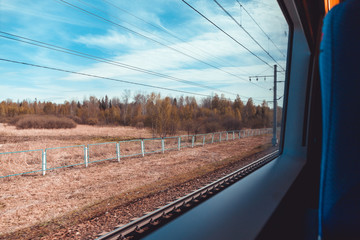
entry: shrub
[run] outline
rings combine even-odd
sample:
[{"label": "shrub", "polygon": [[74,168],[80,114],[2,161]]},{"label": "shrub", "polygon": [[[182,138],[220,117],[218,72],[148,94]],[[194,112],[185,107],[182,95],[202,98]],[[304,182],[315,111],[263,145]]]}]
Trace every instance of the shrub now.
[{"label": "shrub", "polygon": [[87,124],[90,125],[94,125],[98,124],[98,119],[96,118],[90,118],[87,120]]},{"label": "shrub", "polygon": [[23,118],[23,116],[18,116],[10,118],[7,120],[7,122],[9,125],[14,125],[15,126],[19,120]]},{"label": "shrub", "polygon": [[242,126],[241,121],[234,119],[228,119],[224,120],[222,124],[226,131],[227,130],[237,130],[242,128]]},{"label": "shrub", "polygon": [[72,119],[75,123],[80,124],[82,124],[83,123],[81,118],[77,116],[70,116],[72,115],[66,117]]},{"label": "shrub", "polygon": [[220,130],[222,130],[222,126],[217,122],[207,122],[204,127],[206,133],[216,132]]},{"label": "shrub", "polygon": [[142,122],[137,122],[135,126],[137,129],[141,129],[144,128],[144,123]]},{"label": "shrub", "polygon": [[17,121],[15,125],[17,129],[27,129],[31,128],[42,129],[51,129],[70,128],[74,128],[76,127],[76,123],[72,120],[67,118],[61,118],[54,116],[50,116],[43,115],[39,116],[26,116]]}]

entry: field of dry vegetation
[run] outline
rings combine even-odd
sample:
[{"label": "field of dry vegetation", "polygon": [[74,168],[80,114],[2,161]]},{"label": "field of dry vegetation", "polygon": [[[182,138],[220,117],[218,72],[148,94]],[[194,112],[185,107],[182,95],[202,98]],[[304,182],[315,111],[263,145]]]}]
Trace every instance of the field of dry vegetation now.
[{"label": "field of dry vegetation", "polygon": [[119,141],[124,140],[138,138],[151,138],[152,136],[151,132],[146,128],[140,129],[129,127],[118,126],[114,127],[110,126],[99,126],[79,125],[75,128],[71,129],[23,129],[19,130],[14,126],[10,126],[6,124],[0,123],[0,152],[8,152],[58,147],[87,144],[103,142]]},{"label": "field of dry vegetation", "polygon": [[[16,238],[31,239],[49,236],[64,228],[77,224],[81,224],[95,217],[106,213],[127,201],[133,201],[140,196],[146,196],[165,189],[169,189],[179,183],[187,181],[225,166],[244,157],[264,149],[270,142],[271,136],[266,135],[207,145],[203,147],[188,148],[181,151],[170,151],[163,154],[153,154],[142,157],[122,159],[120,163],[115,161],[109,161],[93,164],[86,168],[82,166],[50,171],[44,176],[34,174],[0,179],[0,239],[12,239]],[[36,129],[18,130],[14,127],[1,124],[0,129],[0,152],[16,151],[103,142],[116,141],[127,139],[153,137],[148,129],[139,129],[128,127],[100,127],[79,125],[73,129],[52,130]],[[87,239],[79,234],[78,239]],[[128,212],[125,208],[122,212]]]}]

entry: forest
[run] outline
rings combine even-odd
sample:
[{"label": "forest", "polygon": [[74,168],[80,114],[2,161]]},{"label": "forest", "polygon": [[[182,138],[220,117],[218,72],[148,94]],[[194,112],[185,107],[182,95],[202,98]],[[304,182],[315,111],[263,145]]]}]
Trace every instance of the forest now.
[{"label": "forest", "polygon": [[[139,128],[147,127],[151,128],[153,135],[163,137],[176,134],[179,131],[185,131],[189,134],[194,134],[212,132],[223,130],[238,130],[244,128],[263,128],[272,126],[273,109],[270,109],[266,101],[263,101],[261,105],[255,105],[251,97],[244,103],[238,95],[233,101],[222,96],[215,94],[211,97],[203,98],[197,101],[195,97],[183,96],[176,98],[166,96],[162,97],[159,93],[143,94],[139,93],[131,97],[130,91],[125,90],[121,97],[115,97],[109,100],[108,96],[100,98],[92,96],[82,101],[66,101],[63,103],[54,103],[50,101],[32,101],[26,100],[14,102],[10,100],[0,102],[0,122],[15,123],[24,116],[30,117],[43,116],[53,116],[71,119],[77,124],[100,125],[114,125],[131,126]],[[277,113],[277,123],[279,126],[281,120],[282,108],[278,106]]]}]

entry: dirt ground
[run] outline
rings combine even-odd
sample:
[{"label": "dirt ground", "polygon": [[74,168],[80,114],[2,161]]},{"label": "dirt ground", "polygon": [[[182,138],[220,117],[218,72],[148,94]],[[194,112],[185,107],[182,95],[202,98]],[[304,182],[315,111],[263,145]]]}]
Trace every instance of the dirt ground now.
[{"label": "dirt ground", "polygon": [[[269,143],[271,136],[258,136],[218,143],[186,149],[170,151],[163,154],[151,154],[135,158],[123,158],[121,162],[109,161],[90,165],[86,168],[82,166],[50,171],[45,176],[33,175],[26,175],[0,179],[0,235],[12,232],[32,226],[40,223],[44,223],[69,213],[77,211],[116,196],[129,193],[134,190],[153,183],[169,181],[172,177],[190,172],[210,164],[216,163],[233,156],[241,156],[252,151],[256,147]],[[75,141],[81,141],[96,137],[112,136],[135,137],[151,137],[149,132],[145,130],[138,131],[134,136],[134,129],[106,128],[100,130],[86,126],[86,135],[81,135],[78,131],[85,132],[82,125],[70,133],[60,129],[58,133],[54,130],[29,130],[28,138],[32,138],[28,142],[37,141],[36,138],[58,138],[61,131],[63,139],[57,139],[54,143],[66,143],[65,139],[80,135]],[[10,138],[20,136],[13,131],[6,131]],[[16,141],[6,142],[5,146],[18,143]],[[11,127],[0,126],[0,133],[6,129]],[[36,135],[33,131],[37,131]]]}]

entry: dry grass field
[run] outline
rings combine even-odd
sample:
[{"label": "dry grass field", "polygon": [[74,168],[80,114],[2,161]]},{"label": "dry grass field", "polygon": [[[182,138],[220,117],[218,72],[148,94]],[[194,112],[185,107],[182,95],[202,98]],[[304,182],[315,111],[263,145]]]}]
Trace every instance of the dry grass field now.
[{"label": "dry grass field", "polygon": [[[72,146],[118,141],[137,138],[148,138],[153,137],[148,129],[138,129],[130,127],[104,127],[83,125],[79,125],[73,129],[16,129],[16,127],[3,124],[0,124],[0,153],[5,152],[12,152]],[[0,154],[0,176],[4,176],[21,173],[37,171],[41,170],[42,160],[41,150],[32,152],[24,152],[13,154]],[[61,149],[53,149],[48,152],[47,157],[47,168],[54,168],[69,165],[84,163],[84,148],[81,146],[78,147]],[[116,156],[116,146],[106,145],[101,146],[91,146],[90,153],[91,158],[90,161],[94,161],[109,158]]]},{"label": "dry grass field", "polygon": [[[3,239],[1,235],[16,231],[37,224],[46,223],[67,214],[83,210],[110,198],[129,193],[143,186],[160,182],[170,182],[174,177],[188,173],[196,173],[197,169],[219,163],[233,156],[244,156],[249,153],[253,153],[255,149],[270,142],[271,136],[266,135],[231,141],[184,149],[180,151],[175,150],[157,154],[151,154],[140,157],[121,159],[120,163],[116,161],[109,161],[91,164],[88,168],[82,166],[50,171],[44,176],[33,174],[0,179],[0,239]],[[147,129],[137,129],[125,127],[105,127],[79,126],[75,129],[61,130],[17,130],[13,127],[0,125],[0,152],[7,151],[15,151],[51,147],[75,145],[126,139],[152,137]],[[196,175],[187,177],[196,178]]]},{"label": "dry grass field", "polygon": [[151,132],[147,129],[140,129],[129,127],[121,127],[123,126],[112,127],[104,126],[104,127],[84,125],[79,125],[73,129],[25,129],[19,130],[15,127],[0,123],[0,152],[7,152],[27,150],[66,146],[88,144],[100,142],[107,142],[138,138],[151,138],[152,136]]}]

